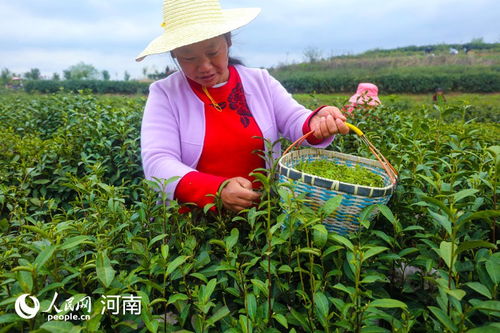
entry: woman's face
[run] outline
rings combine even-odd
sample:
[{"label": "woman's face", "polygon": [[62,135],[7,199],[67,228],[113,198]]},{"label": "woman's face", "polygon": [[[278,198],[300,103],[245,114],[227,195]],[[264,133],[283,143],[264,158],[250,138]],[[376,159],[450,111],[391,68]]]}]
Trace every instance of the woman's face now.
[{"label": "woman's face", "polygon": [[229,77],[228,62],[228,50],[229,46],[224,36],[219,36],[210,39],[178,48],[173,51],[173,55],[177,60],[182,70],[187,77],[203,86],[209,87],[227,81]]}]

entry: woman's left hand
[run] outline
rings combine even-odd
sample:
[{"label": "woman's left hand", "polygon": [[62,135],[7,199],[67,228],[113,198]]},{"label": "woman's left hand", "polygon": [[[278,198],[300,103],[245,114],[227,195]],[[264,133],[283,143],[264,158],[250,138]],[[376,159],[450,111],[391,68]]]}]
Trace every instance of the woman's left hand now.
[{"label": "woman's left hand", "polygon": [[341,112],[338,108],[331,106],[326,106],[317,112],[310,120],[309,124],[310,128],[314,131],[314,136],[318,139],[325,139],[337,133],[346,134],[349,132],[349,129],[345,123],[346,118]]}]

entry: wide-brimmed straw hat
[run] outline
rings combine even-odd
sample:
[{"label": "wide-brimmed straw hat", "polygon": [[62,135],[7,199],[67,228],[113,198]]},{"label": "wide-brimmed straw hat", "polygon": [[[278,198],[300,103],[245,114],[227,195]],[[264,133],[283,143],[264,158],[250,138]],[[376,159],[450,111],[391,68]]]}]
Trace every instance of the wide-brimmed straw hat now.
[{"label": "wide-brimmed straw hat", "polygon": [[140,61],[149,55],[158,54],[170,51],[183,46],[188,45],[215,37],[226,33],[241,27],[252,21],[260,13],[260,8],[222,9],[218,0],[164,0],[163,7],[163,22],[161,25],[164,30],[163,34],[155,39],[136,57],[136,61]]}]

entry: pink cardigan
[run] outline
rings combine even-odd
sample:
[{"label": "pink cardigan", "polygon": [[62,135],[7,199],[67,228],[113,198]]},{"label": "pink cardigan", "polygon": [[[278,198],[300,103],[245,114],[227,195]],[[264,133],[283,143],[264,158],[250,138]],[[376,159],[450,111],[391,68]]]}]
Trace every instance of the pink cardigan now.
[{"label": "pink cardigan", "polygon": [[[179,180],[186,174],[195,170],[203,148],[205,129],[204,107],[203,103],[194,93],[182,72],[177,72],[164,79],[154,82],[151,86],[142,121],[141,136],[141,153],[145,175],[147,179],[151,180],[155,178],[166,179],[177,176],[176,180],[169,183],[164,190],[171,200]],[[249,68],[237,65],[236,68],[240,76],[248,105],[264,137],[274,143],[281,135],[293,142],[303,135],[302,127],[311,112],[295,101],[276,79],[270,76],[266,70]],[[273,156],[278,159],[281,154],[281,149],[278,143],[273,149]],[[332,142],[333,137],[314,147],[325,148]]]}]

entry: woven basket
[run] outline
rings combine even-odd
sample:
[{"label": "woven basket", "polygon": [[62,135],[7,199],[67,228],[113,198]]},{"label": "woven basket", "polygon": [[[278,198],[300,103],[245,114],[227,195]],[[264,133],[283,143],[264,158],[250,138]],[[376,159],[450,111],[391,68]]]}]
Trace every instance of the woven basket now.
[{"label": "woven basket", "polygon": [[[371,205],[387,203],[395,190],[396,186],[397,173],[387,160],[373,147],[369,147],[379,160],[375,160],[327,150],[311,148],[287,152],[279,159],[279,182],[292,184],[296,196],[305,193],[308,205],[314,209],[321,207],[327,200],[338,195],[343,196],[340,206],[322,222],[329,232],[334,232],[344,235],[359,228],[359,217],[362,210]],[[353,167],[358,165],[382,177],[385,187],[372,187],[346,183],[315,176],[298,170],[294,167],[301,162],[318,160],[319,159],[326,159],[335,163]],[[362,132],[352,125],[348,124],[361,137],[362,141],[371,145]],[[374,211],[370,218],[377,213]]]}]

